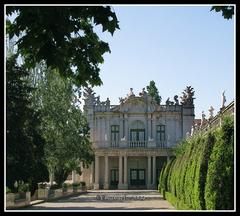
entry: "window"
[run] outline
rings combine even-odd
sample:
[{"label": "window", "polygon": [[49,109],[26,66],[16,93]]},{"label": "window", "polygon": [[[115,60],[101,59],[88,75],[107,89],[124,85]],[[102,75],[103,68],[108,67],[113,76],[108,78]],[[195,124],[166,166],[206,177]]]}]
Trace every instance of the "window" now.
[{"label": "window", "polygon": [[112,147],[116,147],[118,146],[119,138],[119,125],[112,125],[111,128],[111,145]]},{"label": "window", "polygon": [[158,146],[163,147],[164,147],[165,142],[166,138],[166,134],[165,125],[157,125],[157,142]]}]

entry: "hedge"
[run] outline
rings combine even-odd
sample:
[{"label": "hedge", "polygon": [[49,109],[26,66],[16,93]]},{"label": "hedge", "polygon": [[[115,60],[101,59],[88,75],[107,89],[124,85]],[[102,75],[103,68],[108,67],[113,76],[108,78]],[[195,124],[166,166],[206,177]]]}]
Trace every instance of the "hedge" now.
[{"label": "hedge", "polygon": [[188,209],[211,210],[220,209],[224,210],[233,209],[234,197],[233,199],[234,190],[233,155],[234,157],[233,146],[234,130],[233,117],[225,117],[223,120],[222,126],[216,129],[208,131],[206,134],[200,133],[189,139],[183,140],[176,152],[176,158],[163,166],[159,180],[159,192],[166,192],[167,196],[178,200],[177,203],[182,203],[181,206],[185,206]]}]

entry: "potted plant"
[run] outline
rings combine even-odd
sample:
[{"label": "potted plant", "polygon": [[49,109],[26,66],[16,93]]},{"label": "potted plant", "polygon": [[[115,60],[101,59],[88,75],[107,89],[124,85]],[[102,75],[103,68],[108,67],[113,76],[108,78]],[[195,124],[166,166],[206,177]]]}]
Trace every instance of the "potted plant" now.
[{"label": "potted plant", "polygon": [[78,188],[80,187],[80,183],[72,183],[73,192],[77,192]]},{"label": "potted plant", "polygon": [[86,183],[84,182],[80,182],[80,186],[83,191],[86,191]]}]

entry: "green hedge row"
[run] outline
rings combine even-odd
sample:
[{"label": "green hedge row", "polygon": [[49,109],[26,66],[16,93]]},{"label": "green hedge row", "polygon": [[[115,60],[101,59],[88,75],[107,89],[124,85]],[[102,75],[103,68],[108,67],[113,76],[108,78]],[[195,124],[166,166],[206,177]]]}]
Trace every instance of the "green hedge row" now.
[{"label": "green hedge row", "polygon": [[163,193],[165,197],[165,192],[169,193],[186,206],[190,209],[209,210],[222,209],[226,210],[229,209],[233,209],[234,197],[234,162],[234,153],[233,149],[234,141],[234,124],[233,117],[228,117],[223,118],[222,126],[205,134],[200,134],[196,135],[190,139],[184,140],[176,152],[176,157],[164,165],[160,175],[158,188],[160,193]]}]

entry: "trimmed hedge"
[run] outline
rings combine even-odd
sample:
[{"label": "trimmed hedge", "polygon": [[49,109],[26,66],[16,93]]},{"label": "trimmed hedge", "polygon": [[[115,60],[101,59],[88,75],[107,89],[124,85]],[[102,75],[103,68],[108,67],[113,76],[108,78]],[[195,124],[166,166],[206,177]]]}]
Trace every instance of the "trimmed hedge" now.
[{"label": "trimmed hedge", "polygon": [[233,169],[234,165],[233,161],[234,154],[233,150],[234,138],[234,126],[233,117],[224,117],[222,126],[212,131],[210,131],[205,134],[200,133],[191,138],[192,139],[183,140],[176,152],[176,158],[165,164],[161,172],[159,180],[159,192],[168,194],[168,197],[174,197],[175,202],[180,203],[188,209],[210,210],[220,209],[224,210],[233,209],[234,197],[234,176]]}]

